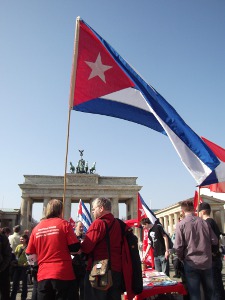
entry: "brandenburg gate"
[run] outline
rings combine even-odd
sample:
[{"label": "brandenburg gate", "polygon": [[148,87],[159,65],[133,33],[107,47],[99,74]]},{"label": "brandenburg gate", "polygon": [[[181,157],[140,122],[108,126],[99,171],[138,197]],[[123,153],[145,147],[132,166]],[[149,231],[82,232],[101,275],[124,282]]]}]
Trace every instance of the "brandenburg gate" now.
[{"label": "brandenburg gate", "polygon": [[[98,197],[106,197],[111,199],[112,203],[112,212],[115,217],[119,217],[119,203],[126,203],[126,219],[132,219],[137,218],[137,195],[141,188],[142,187],[136,184],[137,177],[114,177],[102,176],[95,174],[69,173],[71,174],[66,174],[66,195],[64,201],[64,217],[67,221],[71,216],[71,203],[78,203],[81,198],[84,203],[91,204],[94,199]],[[64,188],[64,176],[27,175],[24,175],[25,181],[18,186],[22,189],[21,212],[21,222],[22,229],[31,229],[32,209],[34,203],[43,203],[43,217],[44,215],[47,204],[50,200],[55,198],[63,200]]]}]

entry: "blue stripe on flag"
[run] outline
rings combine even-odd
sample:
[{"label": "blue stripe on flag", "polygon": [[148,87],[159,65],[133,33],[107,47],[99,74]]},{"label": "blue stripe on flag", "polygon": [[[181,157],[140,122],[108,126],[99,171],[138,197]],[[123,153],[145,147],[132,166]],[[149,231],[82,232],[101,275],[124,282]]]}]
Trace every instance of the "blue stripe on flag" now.
[{"label": "blue stripe on flag", "polygon": [[92,222],[92,219],[90,214],[87,208],[81,199],[79,205],[80,203],[82,208],[82,212],[80,215],[78,212],[78,216],[79,222],[80,220],[83,224],[84,228],[84,232],[88,232],[87,231]]}]

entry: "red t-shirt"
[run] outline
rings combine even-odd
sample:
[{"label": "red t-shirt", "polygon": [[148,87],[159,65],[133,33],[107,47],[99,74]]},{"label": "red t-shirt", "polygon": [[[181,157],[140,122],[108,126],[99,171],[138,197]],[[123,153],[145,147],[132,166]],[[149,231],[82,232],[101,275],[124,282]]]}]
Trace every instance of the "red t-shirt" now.
[{"label": "red t-shirt", "polygon": [[[91,224],[87,232],[84,240],[81,244],[81,250],[85,253],[89,254],[90,252],[88,263],[88,270],[92,269],[91,268],[92,260],[104,259],[108,258],[107,244],[105,238],[106,230],[105,223],[101,220],[103,219],[107,222],[109,229],[114,219],[114,217],[110,212],[97,219]],[[122,247],[122,239],[121,228],[119,223],[116,219],[110,230],[109,234],[110,238],[111,260],[111,266],[113,271],[121,272],[122,268],[122,253],[121,255]]]},{"label": "red t-shirt", "polygon": [[72,266],[72,262],[70,253],[68,247],[68,245],[74,244],[79,242],[75,234],[71,225],[67,221],[60,218],[50,218],[41,221],[37,226],[33,229],[26,252],[28,254],[37,254],[38,262],[38,274],[37,278],[39,282],[40,281],[46,279],[72,280],[75,278]]}]

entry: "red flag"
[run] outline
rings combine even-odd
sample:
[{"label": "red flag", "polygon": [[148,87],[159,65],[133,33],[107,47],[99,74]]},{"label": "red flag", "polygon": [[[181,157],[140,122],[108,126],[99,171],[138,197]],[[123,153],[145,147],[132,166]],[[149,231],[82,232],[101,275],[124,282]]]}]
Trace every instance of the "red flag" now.
[{"label": "red flag", "polygon": [[194,202],[193,200],[194,209],[195,213],[197,211],[198,205],[200,203],[204,202],[203,201],[201,197],[199,197],[199,203],[198,202],[198,191],[195,191]]},{"label": "red flag", "polygon": [[[154,268],[154,249],[151,247],[143,262],[145,264],[148,266],[152,266],[150,267]],[[145,252],[148,246],[148,231],[149,231],[148,229],[144,229],[143,232],[143,242],[142,249],[143,253]]]},{"label": "red flag", "polygon": [[71,218],[70,217],[69,222],[74,229],[75,227],[75,221]]}]

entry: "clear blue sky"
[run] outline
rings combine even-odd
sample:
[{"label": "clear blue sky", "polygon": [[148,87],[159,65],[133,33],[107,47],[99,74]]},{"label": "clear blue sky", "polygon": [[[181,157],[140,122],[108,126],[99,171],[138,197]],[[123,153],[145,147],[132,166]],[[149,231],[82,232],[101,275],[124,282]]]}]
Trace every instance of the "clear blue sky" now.
[{"label": "clear blue sky", "polygon": [[[197,0],[184,1],[176,0],[108,1],[102,0],[90,1],[84,0],[80,1],[74,0],[59,1],[53,0],[21,1],[1,1],[0,8],[0,100],[1,104],[0,117],[1,126],[0,169],[1,174],[0,187],[0,208],[20,208],[21,192],[18,184],[23,183],[25,174],[52,175],[64,175],[69,90],[76,16],[80,16],[119,52],[118,53],[134,67],[178,112],[185,121],[197,134],[201,135],[225,148],[225,1]],[[68,158],[75,165],[79,159],[79,149],[84,149],[84,158],[90,165],[96,160],[97,173],[102,176],[138,176],[137,183],[142,186],[141,194],[147,204],[154,208],[162,208],[193,196],[196,184],[192,177],[180,160],[168,138],[148,128],[125,121],[108,117],[81,113],[73,111],[71,115],[70,140]]]}]

